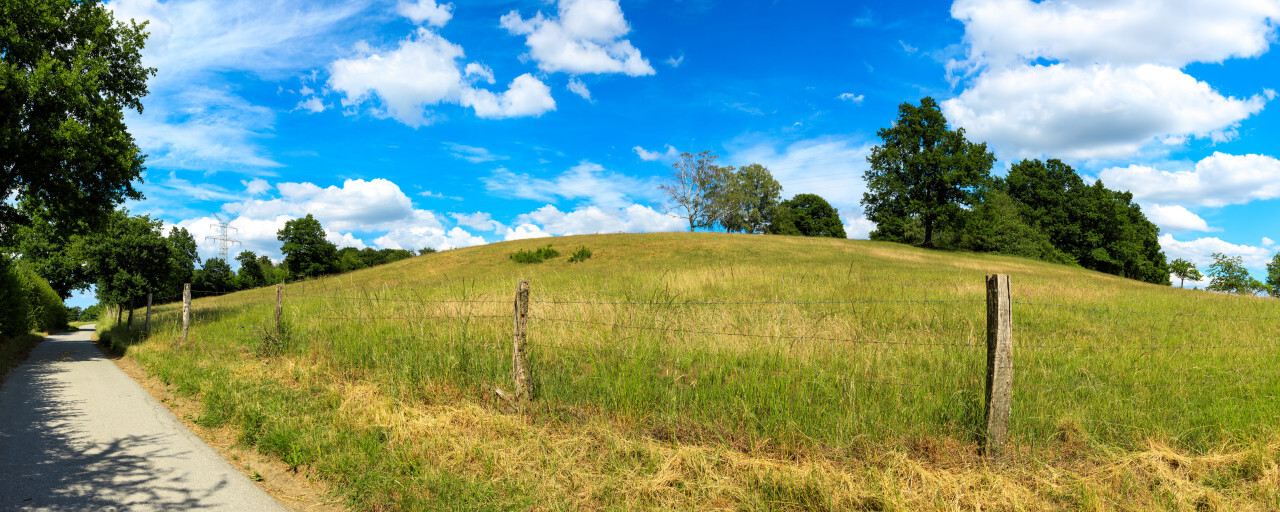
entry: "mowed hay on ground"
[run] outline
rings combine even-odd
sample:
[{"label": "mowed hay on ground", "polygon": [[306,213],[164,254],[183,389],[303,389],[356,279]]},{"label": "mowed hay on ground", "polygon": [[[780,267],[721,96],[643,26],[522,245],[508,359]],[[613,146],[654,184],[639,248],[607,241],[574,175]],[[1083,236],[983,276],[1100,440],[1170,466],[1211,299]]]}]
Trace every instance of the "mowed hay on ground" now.
[{"label": "mowed hay on ground", "polygon": [[[129,352],[180,390],[204,397],[209,424],[240,424],[246,442],[329,475],[362,505],[417,509],[431,496],[493,504],[494,508],[858,508],[948,508],[970,498],[1022,508],[1082,507],[1126,495],[1133,482],[1109,477],[1104,469],[1154,449],[1196,458],[1231,452],[1271,454],[1234,477],[1208,471],[1184,478],[1185,485],[1147,483],[1143,494],[1156,509],[1171,503],[1268,503],[1267,478],[1273,479],[1280,379],[1274,378],[1280,300],[1233,297],[1145,284],[1074,268],[1007,257],[930,251],[886,243],[722,234],[585,235],[550,240],[562,253],[586,245],[595,256],[577,264],[563,257],[528,266],[510,261],[508,253],[545,245],[549,240],[514,242],[433,254],[350,274],[286,286],[284,315],[288,337],[272,337],[273,288],[197,300],[190,344],[174,349],[169,342],[180,335],[180,307],[165,304],[154,313],[152,338]],[[987,468],[976,454],[985,374],[985,274],[1010,273],[1014,300],[1014,399],[1009,467]],[[494,396],[494,387],[511,391],[511,297],[519,279],[532,281],[529,353],[536,399],[519,414]],[[1152,465],[1146,478],[1165,478]]]}]

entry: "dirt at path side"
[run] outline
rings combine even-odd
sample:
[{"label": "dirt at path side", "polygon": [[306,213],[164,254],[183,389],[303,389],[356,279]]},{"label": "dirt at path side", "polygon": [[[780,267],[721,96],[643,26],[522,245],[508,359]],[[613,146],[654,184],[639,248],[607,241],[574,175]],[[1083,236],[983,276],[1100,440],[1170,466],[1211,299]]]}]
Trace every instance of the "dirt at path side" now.
[{"label": "dirt at path side", "polygon": [[294,471],[281,461],[253,450],[236,445],[234,428],[209,429],[194,422],[203,409],[200,402],[174,393],[159,379],[152,375],[134,359],[127,357],[112,357],[115,364],[159,402],[164,405],[190,430],[219,452],[229,463],[252,480],[271,496],[291,510],[302,512],[349,512],[341,499],[335,498],[330,486],[305,470]]}]

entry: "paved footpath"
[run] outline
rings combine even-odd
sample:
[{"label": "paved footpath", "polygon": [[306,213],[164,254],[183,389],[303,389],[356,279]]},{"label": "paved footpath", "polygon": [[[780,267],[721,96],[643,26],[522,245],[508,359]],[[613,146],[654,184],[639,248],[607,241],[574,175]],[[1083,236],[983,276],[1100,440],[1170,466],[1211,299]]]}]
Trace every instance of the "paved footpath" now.
[{"label": "paved footpath", "polygon": [[76,332],[52,336],[36,346],[29,359],[9,374],[0,388],[0,510],[148,511],[153,510],[280,511],[287,510],[234,468],[109,360],[90,341],[92,324]]}]

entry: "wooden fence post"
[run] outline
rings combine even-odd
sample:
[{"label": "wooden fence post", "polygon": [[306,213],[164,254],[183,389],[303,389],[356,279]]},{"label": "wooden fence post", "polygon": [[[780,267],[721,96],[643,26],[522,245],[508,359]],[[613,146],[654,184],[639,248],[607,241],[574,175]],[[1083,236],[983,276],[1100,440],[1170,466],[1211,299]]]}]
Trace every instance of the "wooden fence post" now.
[{"label": "wooden fence post", "polygon": [[182,318],[183,322],[182,335],[182,343],[185,345],[188,339],[188,334],[190,322],[191,296],[190,283],[185,283],[183,291],[183,303]]},{"label": "wooden fence post", "polygon": [[144,330],[149,336],[149,326],[152,306],[153,298],[153,293],[149,292],[147,296],[147,307],[145,320],[144,325]]},{"label": "wooden fence post", "polygon": [[528,400],[529,396],[529,372],[526,356],[526,326],[529,308],[528,302],[530,287],[529,281],[523,280],[518,283],[514,304],[513,360],[513,377],[517,401]]},{"label": "wooden fence post", "polygon": [[278,283],[276,289],[276,305],[274,318],[277,337],[279,339],[282,335],[282,327],[281,323],[282,317],[283,293],[283,283]]},{"label": "wooden fence post", "polygon": [[985,425],[984,453],[990,457],[999,457],[1007,436],[1012,390],[1012,305],[1009,276],[1001,274],[987,275],[987,367]]}]

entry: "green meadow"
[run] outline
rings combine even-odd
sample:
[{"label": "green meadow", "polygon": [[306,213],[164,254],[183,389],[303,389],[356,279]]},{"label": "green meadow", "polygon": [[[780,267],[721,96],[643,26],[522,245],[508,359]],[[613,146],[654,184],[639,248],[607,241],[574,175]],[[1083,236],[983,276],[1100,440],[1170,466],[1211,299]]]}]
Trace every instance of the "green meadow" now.
[{"label": "green meadow", "polygon": [[[156,306],[149,337],[101,322],[102,337],[170,385],[204,404],[201,426],[235,428],[242,442],[331,482],[355,509],[955,509],[967,497],[1013,509],[1091,509],[1132,502],[1134,509],[1280,508],[1277,444],[1280,422],[1280,301],[1151,285],[1077,268],[1003,256],[939,251],[868,241],[703,233],[580,236],[510,242],[430,254],[366,270],[284,286],[283,333],[274,326],[274,287],[194,300],[189,342],[181,345],[181,304]],[[1014,303],[1014,385],[1009,454],[996,466],[979,456],[986,358],[985,275],[1010,274]],[[522,407],[498,396],[512,387],[512,299],[519,280],[530,280],[529,356],[534,398]],[[509,254],[549,243],[563,255],[537,263],[517,263]],[[583,246],[592,257],[572,263],[567,256]],[[1173,457],[1177,467],[1146,463]]]}]

